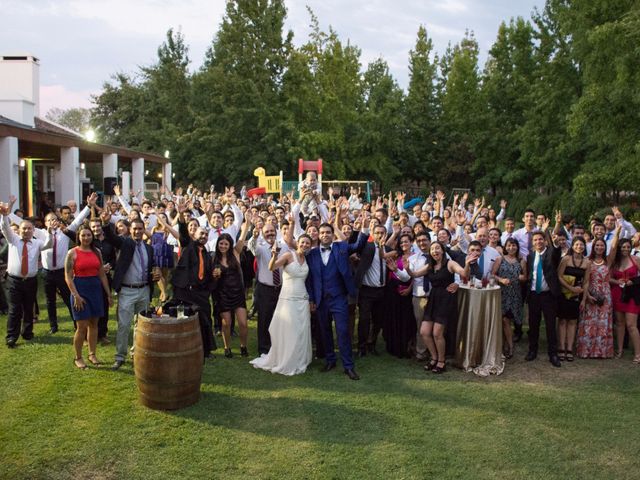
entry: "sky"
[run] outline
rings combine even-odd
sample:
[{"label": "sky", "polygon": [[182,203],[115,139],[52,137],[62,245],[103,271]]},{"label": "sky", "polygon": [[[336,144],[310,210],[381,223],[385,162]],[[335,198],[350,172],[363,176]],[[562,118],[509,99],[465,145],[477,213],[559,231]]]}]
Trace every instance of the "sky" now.
[{"label": "sky", "polygon": [[[0,55],[29,53],[40,59],[41,117],[51,108],[91,107],[90,95],[100,93],[103,84],[116,72],[134,73],[141,66],[154,64],[158,46],[162,43],[169,28],[182,31],[189,49],[192,70],[199,68],[224,15],[225,0],[0,0],[0,9],[3,19],[0,31]],[[480,47],[480,61],[482,67],[502,21],[518,16],[529,19],[533,10],[544,6],[544,0],[285,0],[288,11],[286,27],[294,32],[294,43],[299,46],[308,39],[310,18],[306,6],[311,8],[319,19],[321,29],[327,31],[330,25],[343,41],[348,40],[361,49],[361,61],[364,69],[368,63],[380,57],[388,62],[391,72],[403,89],[408,86],[408,54],[415,44],[418,27],[424,24],[437,52],[443,52],[450,41],[453,45],[461,40],[466,29],[473,30]]]}]

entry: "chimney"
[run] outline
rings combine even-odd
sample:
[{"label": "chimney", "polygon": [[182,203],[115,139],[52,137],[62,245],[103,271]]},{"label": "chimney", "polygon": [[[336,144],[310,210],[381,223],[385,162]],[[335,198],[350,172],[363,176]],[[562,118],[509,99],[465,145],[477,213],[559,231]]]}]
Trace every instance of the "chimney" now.
[{"label": "chimney", "polygon": [[4,55],[0,57],[0,115],[10,119],[33,127],[35,123],[34,118],[39,115],[40,84],[39,79],[39,60],[31,54],[17,54],[15,55]]}]

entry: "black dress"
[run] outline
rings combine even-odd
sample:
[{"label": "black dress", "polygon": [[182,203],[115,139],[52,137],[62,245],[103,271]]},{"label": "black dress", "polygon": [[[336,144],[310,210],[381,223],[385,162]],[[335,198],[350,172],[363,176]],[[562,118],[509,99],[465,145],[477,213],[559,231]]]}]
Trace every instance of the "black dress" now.
[{"label": "black dress", "polygon": [[[417,328],[414,314],[412,301],[413,297],[412,293],[406,296],[400,295],[399,290],[411,289],[411,281],[406,282],[402,282],[391,272],[388,277],[385,295],[385,302],[387,306],[387,312],[383,332],[387,352],[400,358],[408,358],[411,356],[408,350],[410,342],[415,341]],[[401,260],[397,260],[400,266]]]},{"label": "black dress", "polygon": [[[577,320],[579,317],[579,307],[581,299],[581,295],[574,295],[568,298],[564,295],[565,290],[563,287],[563,295],[559,302],[558,311],[558,318],[566,320]],[[585,269],[583,268],[567,265],[565,268],[564,275],[576,277],[573,283],[573,287],[581,287],[583,283],[585,274]]]},{"label": "black dress", "polygon": [[428,302],[425,311],[425,320],[431,321],[445,325],[452,319],[457,318],[457,293],[448,293],[447,288],[455,279],[454,274],[450,272],[445,264],[439,270],[435,271],[431,270],[427,273],[426,278],[431,284],[431,289]]},{"label": "black dress", "polygon": [[220,265],[221,275],[217,283],[216,288],[219,310],[221,312],[233,311],[237,308],[246,308],[246,302],[243,278],[241,269]]}]

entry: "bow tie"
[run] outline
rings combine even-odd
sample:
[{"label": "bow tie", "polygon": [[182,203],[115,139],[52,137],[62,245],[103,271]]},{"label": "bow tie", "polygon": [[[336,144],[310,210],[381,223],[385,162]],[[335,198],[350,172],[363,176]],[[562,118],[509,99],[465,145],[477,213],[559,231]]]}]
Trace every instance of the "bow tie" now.
[{"label": "bow tie", "polygon": [[331,247],[321,247],[321,251],[329,251],[329,252],[331,251]]}]

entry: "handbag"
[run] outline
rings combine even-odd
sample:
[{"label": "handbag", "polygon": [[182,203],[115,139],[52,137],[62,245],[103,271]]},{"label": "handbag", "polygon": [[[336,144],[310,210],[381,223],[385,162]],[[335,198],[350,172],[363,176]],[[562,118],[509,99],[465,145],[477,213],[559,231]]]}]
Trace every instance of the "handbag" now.
[{"label": "handbag", "polygon": [[[575,293],[568,289],[563,285],[562,286],[562,292],[565,298],[569,300],[570,299],[577,296]],[[570,285],[575,287],[575,283],[576,277],[572,275],[566,275],[566,274],[562,276],[565,282]]]}]

